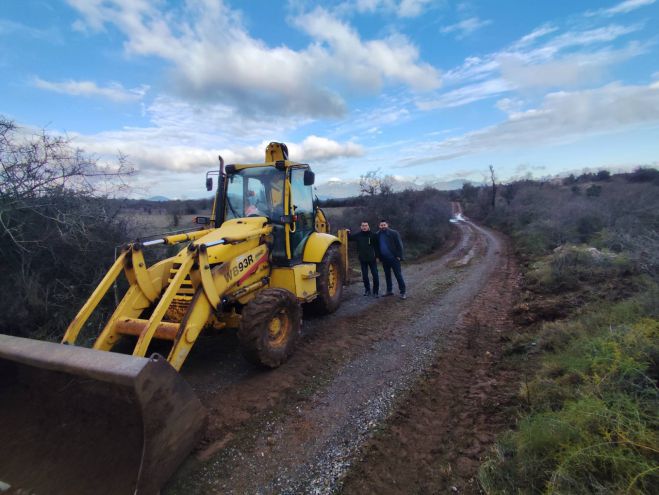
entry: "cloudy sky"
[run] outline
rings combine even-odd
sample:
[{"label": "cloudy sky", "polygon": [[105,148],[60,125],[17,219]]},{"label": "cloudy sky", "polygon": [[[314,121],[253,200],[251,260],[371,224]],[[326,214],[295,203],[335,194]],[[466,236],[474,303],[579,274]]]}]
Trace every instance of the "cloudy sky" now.
[{"label": "cloudy sky", "polygon": [[659,163],[659,3],[654,0],[594,1],[538,1],[358,0],[354,1],[194,0],[3,0],[0,15],[0,113],[24,127],[66,134],[80,147],[102,158],[123,153],[138,171],[134,196],[204,197],[204,172],[216,166],[218,153],[230,162],[262,161],[264,146],[272,140],[288,143],[291,159],[311,163],[320,183],[339,178],[349,181],[372,169],[413,181],[465,179],[481,181],[491,163],[502,180],[526,176],[540,177],[587,169],[622,169]]}]

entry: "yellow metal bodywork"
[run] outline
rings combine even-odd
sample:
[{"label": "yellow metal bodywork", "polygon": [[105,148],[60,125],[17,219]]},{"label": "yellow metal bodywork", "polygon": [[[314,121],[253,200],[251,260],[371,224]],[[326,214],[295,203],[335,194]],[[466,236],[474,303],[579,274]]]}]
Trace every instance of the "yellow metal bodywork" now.
[{"label": "yellow metal bodywork", "polygon": [[272,142],[266,147],[265,154],[265,162],[273,162],[280,161],[288,159],[287,152],[287,148],[285,152],[283,143]]},{"label": "yellow metal bodywork", "polygon": [[296,295],[297,298],[306,302],[311,300],[316,297],[316,279],[318,276],[315,263],[303,263],[292,267],[273,268],[271,274],[271,286],[286,289]]},{"label": "yellow metal bodywork", "polygon": [[337,236],[340,243],[340,252],[342,261],[342,265],[344,269],[343,279],[345,284],[348,285],[350,284],[350,273],[348,251],[348,233],[346,229],[341,229],[337,231]]},{"label": "yellow metal bodywork", "polygon": [[[74,345],[81,328],[122,271],[131,285],[94,344],[94,349],[110,351],[120,338],[122,328],[129,326],[133,328],[142,326],[133,352],[134,356],[145,356],[152,339],[160,328],[167,326],[164,320],[168,309],[175,298],[180,297],[181,287],[187,277],[192,283],[194,293],[183,318],[177,322],[178,327],[168,359],[171,365],[179,370],[200,332],[210,324],[220,328],[227,324],[213,316],[219,310],[223,299],[228,300],[235,294],[244,303],[253,297],[253,292],[268,285],[267,279],[270,271],[268,246],[265,242],[271,232],[271,227],[265,225],[265,217],[229,220],[220,228],[189,236],[195,239],[189,246],[173,257],[146,268],[140,244],[129,245],[122,253],[68,328],[62,342]],[[140,315],[149,307],[154,307],[148,320],[139,320]],[[170,237],[164,244],[175,244]]]},{"label": "yellow metal bodywork", "polygon": [[[118,277],[123,271],[129,283],[129,288],[94,343],[94,349],[109,351],[125,335],[138,336],[132,355],[145,356],[153,338],[169,340],[173,343],[167,359],[176,370],[180,369],[201,331],[208,327],[221,328],[234,327],[241,322],[235,306],[248,304],[260,290],[270,287],[283,288],[295,295],[299,302],[309,302],[317,296],[318,265],[331,245],[339,245],[343,256],[347,256],[345,231],[337,237],[329,234],[329,224],[322,210],[316,208],[315,230],[306,241],[301,262],[290,266],[272,266],[270,247],[273,240],[273,224],[265,217],[251,217],[226,220],[219,227],[165,237],[155,243],[170,245],[187,243],[177,255],[147,267],[143,255],[144,246],[152,243],[134,243],[126,247],[66,331],[62,342],[74,345],[85,323]],[[285,147],[278,143],[271,143],[266,150],[266,164],[231,165],[236,170],[255,167],[275,167],[280,170],[308,166],[289,161]],[[278,197],[283,203],[285,215],[294,216],[289,173],[278,183],[272,182]],[[290,234],[295,232],[295,220],[284,223],[286,258],[291,259]],[[147,319],[141,317],[148,310]]]},{"label": "yellow metal bodywork", "polygon": [[321,208],[317,207],[316,206],[315,223],[315,231],[319,233],[330,233],[330,225],[328,220],[324,212]]},{"label": "yellow metal bodywork", "polygon": [[304,248],[303,257],[303,261],[307,263],[318,263],[322,261],[322,259],[330,245],[340,242],[337,237],[329,234],[314,232],[309,237]]}]

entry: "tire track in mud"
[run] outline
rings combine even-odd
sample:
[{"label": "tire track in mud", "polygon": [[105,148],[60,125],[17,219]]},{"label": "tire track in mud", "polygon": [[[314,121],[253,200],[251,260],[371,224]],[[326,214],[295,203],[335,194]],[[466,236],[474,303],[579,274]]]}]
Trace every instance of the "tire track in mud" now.
[{"label": "tire track in mud", "polygon": [[519,366],[504,357],[505,346],[517,330],[510,311],[518,294],[520,275],[513,257],[507,253],[508,246],[504,243],[502,264],[496,269],[468,308],[460,317],[458,327],[445,338],[444,345],[435,356],[433,362],[405,394],[377,433],[368,440],[342,483],[340,492],[346,495],[368,493],[406,494],[411,493],[452,493],[483,494],[478,479],[478,470],[498,434],[513,426],[519,406],[518,394],[521,376]]},{"label": "tire track in mud", "polygon": [[[392,298],[368,299],[358,295],[361,284],[356,284],[349,289],[341,309],[328,317],[305,321],[303,342],[293,359],[277,370],[265,372],[248,367],[232,358],[209,364],[210,348],[198,355],[197,364],[185,375],[212,413],[205,445],[169,485],[164,493],[326,493],[337,489],[359,450],[391,412],[396,401],[429,365],[444,343],[446,335],[454,330],[462,313],[501,263],[501,241],[493,234],[468,222],[460,222],[457,226],[460,232],[459,240],[450,252],[438,259],[403,267],[410,297],[406,302]],[[310,392],[298,394],[307,387]]]}]

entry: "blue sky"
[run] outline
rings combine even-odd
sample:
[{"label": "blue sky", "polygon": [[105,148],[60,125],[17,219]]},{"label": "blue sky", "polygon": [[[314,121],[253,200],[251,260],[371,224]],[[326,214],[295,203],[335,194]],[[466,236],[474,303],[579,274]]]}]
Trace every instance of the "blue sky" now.
[{"label": "blue sky", "polygon": [[203,172],[216,166],[218,153],[230,162],[262,161],[264,145],[273,140],[288,143],[291,159],[311,163],[316,173],[319,193],[328,181],[350,181],[373,169],[413,182],[459,179],[482,181],[492,163],[499,178],[540,177],[605,168],[617,170],[659,165],[659,2],[648,0],[587,2],[557,1],[510,1],[372,0],[315,2],[305,0],[273,1],[5,0],[0,9],[0,113],[26,128],[68,135],[76,145],[106,161],[122,152],[136,169],[133,196],[204,197]]}]

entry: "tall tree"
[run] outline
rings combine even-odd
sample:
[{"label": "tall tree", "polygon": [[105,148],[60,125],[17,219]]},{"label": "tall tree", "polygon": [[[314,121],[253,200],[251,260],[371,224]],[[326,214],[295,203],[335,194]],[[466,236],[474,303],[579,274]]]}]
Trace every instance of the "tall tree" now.
[{"label": "tall tree", "polygon": [[494,169],[493,165],[490,164],[489,166],[491,182],[491,192],[491,204],[493,210],[495,208],[496,198],[497,188]]}]

